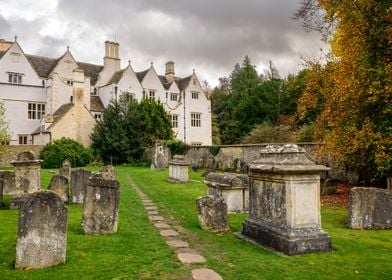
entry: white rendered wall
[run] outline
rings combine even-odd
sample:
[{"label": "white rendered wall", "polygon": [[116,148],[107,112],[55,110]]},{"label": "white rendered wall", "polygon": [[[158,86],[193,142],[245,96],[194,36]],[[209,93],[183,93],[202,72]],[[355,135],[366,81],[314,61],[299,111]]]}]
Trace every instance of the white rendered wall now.
[{"label": "white rendered wall", "polygon": [[143,97],[143,88],[138,79],[135,73],[132,68],[132,67],[128,66],[124,71],[122,77],[118,83],[117,85],[118,87],[118,91],[121,95],[122,92],[134,93],[136,100],[140,101]]},{"label": "white rendered wall", "polygon": [[[186,128],[186,143],[191,144],[197,143],[203,145],[212,145],[211,113],[211,109],[210,100],[208,100],[202,89],[202,88],[195,74],[193,74],[190,82],[188,86],[185,91],[185,106]],[[191,127],[191,113],[201,113],[201,127]],[[192,99],[192,92],[198,92],[198,99]]]}]

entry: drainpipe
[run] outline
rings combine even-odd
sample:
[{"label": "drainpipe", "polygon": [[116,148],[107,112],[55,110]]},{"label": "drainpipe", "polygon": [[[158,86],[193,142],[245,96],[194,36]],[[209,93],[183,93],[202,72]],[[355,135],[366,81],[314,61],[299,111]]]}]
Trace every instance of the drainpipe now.
[{"label": "drainpipe", "polygon": [[183,115],[184,123],[184,143],[186,143],[186,107],[185,103],[186,105],[185,94],[185,89],[183,92],[183,96],[184,112],[184,117]]}]

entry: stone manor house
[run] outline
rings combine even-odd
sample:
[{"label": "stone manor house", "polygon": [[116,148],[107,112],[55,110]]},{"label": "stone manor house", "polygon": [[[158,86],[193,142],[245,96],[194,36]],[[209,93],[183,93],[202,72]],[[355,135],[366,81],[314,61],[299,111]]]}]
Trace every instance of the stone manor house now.
[{"label": "stone manor house", "polygon": [[10,145],[44,145],[50,141],[63,137],[69,137],[87,146],[91,144],[89,137],[97,119],[101,118],[104,109],[113,99],[117,99],[126,91],[139,100],[144,97],[159,100],[171,117],[174,133],[176,138],[192,145],[210,145],[212,140],[211,133],[211,106],[194,71],[188,77],[180,78],[175,75],[174,62],[170,61],[166,63],[165,75],[158,75],[152,63],[148,69],[136,73],[130,63],[122,70],[119,55],[119,43],[105,41],[105,55],[103,59],[103,65],[98,65],[76,61],[68,48],[60,58],[54,58],[25,54],[16,39],[12,42],[0,38],[0,99],[4,101],[5,113],[5,120],[8,121],[11,134]]}]

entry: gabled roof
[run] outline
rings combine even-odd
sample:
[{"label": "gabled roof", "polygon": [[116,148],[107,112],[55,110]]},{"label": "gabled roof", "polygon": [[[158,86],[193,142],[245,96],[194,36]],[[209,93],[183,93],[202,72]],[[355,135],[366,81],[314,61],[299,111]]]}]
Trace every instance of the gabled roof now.
[{"label": "gabled roof", "polygon": [[90,64],[91,63],[76,62],[79,67],[84,71],[85,76],[91,77],[90,78],[90,83],[91,85],[95,85],[97,81],[99,73],[102,71],[103,67],[102,65]]},{"label": "gabled roof", "polygon": [[180,90],[185,90],[188,86],[192,78],[192,75],[189,76],[185,78],[179,79],[177,79],[175,80]]},{"label": "gabled roof", "polygon": [[102,102],[100,97],[97,95],[91,95],[90,100],[90,111],[96,111],[100,112],[104,111],[104,106]]},{"label": "gabled roof", "polygon": [[53,126],[59,121],[61,120],[64,115],[70,111],[70,109],[74,107],[74,104],[72,103],[66,103],[68,104],[64,104],[57,109],[53,114],[53,123],[49,126],[47,130],[48,130]]},{"label": "gabled roof", "polygon": [[166,90],[168,90],[173,82],[168,82],[168,79],[167,81],[166,76],[160,75],[158,75],[159,78],[163,86]]},{"label": "gabled roof", "polygon": [[135,72],[136,75],[140,83],[142,82],[147,73],[148,73],[149,69],[139,72]]},{"label": "gabled roof", "polygon": [[44,78],[48,77],[51,72],[61,58],[55,59],[47,57],[32,55],[25,54],[27,59],[40,77]]},{"label": "gabled roof", "polygon": [[0,51],[0,60],[6,52],[7,51]]},{"label": "gabled roof", "polygon": [[121,70],[120,70],[114,73],[111,78],[107,84],[118,84],[118,83],[121,79],[126,68]]}]

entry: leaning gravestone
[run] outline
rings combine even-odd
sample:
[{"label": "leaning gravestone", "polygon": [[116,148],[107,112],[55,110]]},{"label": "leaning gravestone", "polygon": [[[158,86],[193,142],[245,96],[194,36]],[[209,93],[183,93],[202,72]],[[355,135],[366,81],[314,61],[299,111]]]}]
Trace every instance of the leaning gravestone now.
[{"label": "leaning gravestone", "polygon": [[373,188],[355,187],[350,190],[348,221],[348,227],[354,229],[392,229],[392,192],[382,189]]},{"label": "leaning gravestone", "polygon": [[24,203],[20,205],[18,229],[18,238],[16,246],[16,261],[15,266],[18,269],[33,268],[43,268],[53,266],[65,262],[66,256],[67,224],[67,209],[59,196],[55,193],[51,191],[40,191],[26,196]]},{"label": "leaning gravestone", "polygon": [[59,175],[54,175],[51,179],[48,189],[56,193],[64,202],[68,202],[68,180],[65,176]]},{"label": "leaning gravestone", "polygon": [[272,145],[261,150],[260,157],[250,165],[249,208],[249,216],[243,223],[243,231],[238,236],[257,243],[261,245],[281,252],[287,255],[292,255],[331,250],[331,239],[321,228],[320,201],[320,172],[330,169],[324,166],[317,165],[307,158],[305,150],[293,144],[282,145],[284,146]]},{"label": "leaning gravestone", "polygon": [[70,202],[75,203],[82,204],[84,199],[85,190],[88,183],[88,181],[92,174],[92,172],[84,169],[78,169],[76,170],[72,170],[71,173],[71,178],[70,187],[71,193],[70,198]]},{"label": "leaning gravestone", "polygon": [[90,177],[86,190],[84,200],[82,220],[82,226],[85,234],[90,235],[98,235],[118,232],[117,231],[118,217],[120,193],[120,183],[116,180],[108,180],[103,178],[100,173]]},{"label": "leaning gravestone", "polygon": [[198,217],[199,223],[202,229],[214,232],[222,232],[230,230],[228,223],[227,212],[227,205],[222,197],[208,195],[208,196],[201,197],[196,200],[196,204],[198,213]]}]

